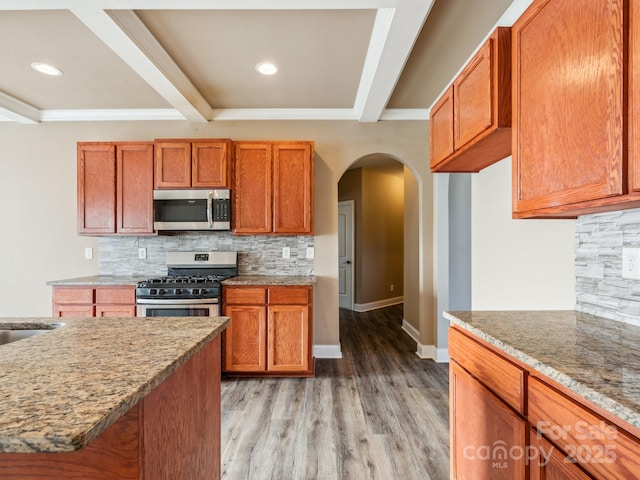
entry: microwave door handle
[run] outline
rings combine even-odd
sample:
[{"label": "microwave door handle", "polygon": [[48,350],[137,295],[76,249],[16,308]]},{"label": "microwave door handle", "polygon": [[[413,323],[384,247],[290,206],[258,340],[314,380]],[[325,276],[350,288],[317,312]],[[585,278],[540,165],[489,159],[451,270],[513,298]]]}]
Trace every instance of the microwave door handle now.
[{"label": "microwave door handle", "polygon": [[210,230],[211,229],[213,228],[213,214],[212,210],[213,206],[213,200],[214,194],[213,190],[208,192],[207,207],[207,218]]}]

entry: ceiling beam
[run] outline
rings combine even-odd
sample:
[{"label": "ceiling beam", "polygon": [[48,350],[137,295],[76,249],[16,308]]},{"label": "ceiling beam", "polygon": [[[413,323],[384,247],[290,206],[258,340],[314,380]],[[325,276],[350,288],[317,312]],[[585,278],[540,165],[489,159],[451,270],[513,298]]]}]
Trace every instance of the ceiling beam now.
[{"label": "ceiling beam", "polygon": [[187,119],[195,123],[207,123],[211,117],[211,107],[200,93],[133,11],[128,10],[108,12],[95,8],[93,2],[83,2],[72,7],[71,12],[153,88],[173,107]]},{"label": "ceiling beam", "polygon": [[374,122],[378,121],[389,100],[423,25],[435,0],[402,0],[397,8],[380,8],[377,13],[354,106],[360,122]]},{"label": "ceiling beam", "polygon": [[41,122],[41,115],[39,110],[32,106],[4,93],[0,92],[0,116],[19,123],[26,124],[36,124]]},{"label": "ceiling beam", "polygon": [[27,0],[0,0],[0,10],[67,10],[90,2],[92,9],[103,10],[240,10],[325,10],[394,8],[403,0],[181,0],[177,2],[173,0]]}]

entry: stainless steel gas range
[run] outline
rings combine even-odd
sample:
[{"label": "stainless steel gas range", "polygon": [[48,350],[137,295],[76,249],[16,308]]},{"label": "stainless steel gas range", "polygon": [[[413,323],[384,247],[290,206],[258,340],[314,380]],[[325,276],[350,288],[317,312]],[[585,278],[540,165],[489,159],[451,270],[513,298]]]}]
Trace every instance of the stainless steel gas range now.
[{"label": "stainless steel gas range", "polygon": [[167,252],[167,259],[168,275],[164,277],[152,278],[138,283],[136,290],[136,309],[138,317],[172,316],[219,316],[221,301],[221,281],[238,275],[237,261],[237,252],[219,252]]}]

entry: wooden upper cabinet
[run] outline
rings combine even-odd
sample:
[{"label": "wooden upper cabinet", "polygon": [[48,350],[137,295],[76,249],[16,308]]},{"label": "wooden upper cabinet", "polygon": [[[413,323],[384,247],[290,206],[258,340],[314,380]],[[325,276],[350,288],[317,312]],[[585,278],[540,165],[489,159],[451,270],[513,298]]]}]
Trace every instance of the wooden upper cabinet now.
[{"label": "wooden upper cabinet", "polygon": [[451,86],[442,96],[432,108],[430,118],[430,164],[432,169],[442,162],[454,153],[454,130],[453,125],[454,117],[453,94],[453,86]]},{"label": "wooden upper cabinet", "polygon": [[313,200],[314,169],[313,154],[313,143],[296,143],[276,144],[273,148],[273,233],[284,233],[309,234],[313,232],[312,216]]},{"label": "wooden upper cabinet", "polygon": [[230,157],[231,141],[226,139],[214,140],[156,140],[155,179],[155,187],[160,189],[199,188],[229,188],[231,183],[230,172]]},{"label": "wooden upper cabinet", "polygon": [[117,232],[126,234],[147,233],[153,233],[153,145],[146,143],[141,144],[124,144],[117,147],[117,168],[116,197],[117,213],[116,217],[117,223]]},{"label": "wooden upper cabinet", "polygon": [[127,234],[144,234],[153,233],[153,143],[144,143],[124,142],[126,143],[78,143],[77,169],[78,195],[78,233],[90,235]]},{"label": "wooden upper cabinet", "polygon": [[430,119],[430,132],[431,170],[435,172],[476,172],[510,155],[511,147],[511,28],[499,27],[481,47],[448,89],[433,107]]},{"label": "wooden upper cabinet", "polygon": [[[568,216],[602,210],[627,192],[625,164],[625,80],[624,75],[626,58],[625,39],[625,1],[589,2],[549,0],[536,0],[513,26],[514,95],[513,170],[513,217]],[[633,27],[632,39],[638,35]]]},{"label": "wooden upper cabinet", "polygon": [[233,211],[232,220],[234,233],[270,233],[272,229],[272,145],[267,143],[236,143],[234,161],[234,182],[232,206]]},{"label": "wooden upper cabinet", "polygon": [[234,148],[234,181],[232,209],[233,232],[237,234],[313,234],[313,186],[314,177],[313,142],[237,142]]},{"label": "wooden upper cabinet", "polygon": [[630,2],[629,37],[629,74],[628,95],[629,141],[628,153],[629,183],[629,192],[635,194],[640,193],[640,4],[637,2]]},{"label": "wooden upper cabinet", "polygon": [[116,148],[114,144],[98,143],[77,143],[77,197],[78,233],[85,234],[110,234],[115,233],[116,193]]}]

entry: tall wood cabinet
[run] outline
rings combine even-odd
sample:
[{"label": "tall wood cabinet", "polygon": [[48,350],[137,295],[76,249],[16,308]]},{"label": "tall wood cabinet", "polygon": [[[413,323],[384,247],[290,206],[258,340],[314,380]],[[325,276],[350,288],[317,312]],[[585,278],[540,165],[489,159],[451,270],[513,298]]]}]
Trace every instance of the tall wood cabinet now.
[{"label": "tall wood cabinet", "polygon": [[313,142],[237,142],[234,146],[234,181],[232,206],[233,232],[237,234],[313,234],[313,195],[314,173]]},{"label": "tall wood cabinet", "polygon": [[77,143],[77,183],[78,233],[88,235],[131,234],[153,234],[153,143],[139,142],[108,143]]},{"label": "tall wood cabinet", "polygon": [[511,149],[511,36],[509,28],[499,27],[490,37],[469,62],[453,83],[432,108],[430,119],[430,164],[432,172],[475,172],[510,155]]},{"label": "tall wood cabinet", "polygon": [[536,0],[513,26],[514,75],[513,190],[513,217],[526,218],[577,215],[640,205],[640,197],[633,195],[640,185],[638,170],[638,122],[640,85],[638,79],[640,36],[640,4],[621,0],[595,2]]},{"label": "tall wood cabinet", "polygon": [[231,141],[227,139],[200,139],[196,140],[174,139],[156,139],[155,144],[155,187],[160,189],[165,188],[231,188]]},{"label": "tall wood cabinet", "polygon": [[314,365],[312,355],[312,286],[274,286],[264,287],[242,286],[225,286],[223,290],[224,315],[228,316],[233,320],[223,335],[223,371],[228,374],[237,375],[306,376],[313,375]]}]

